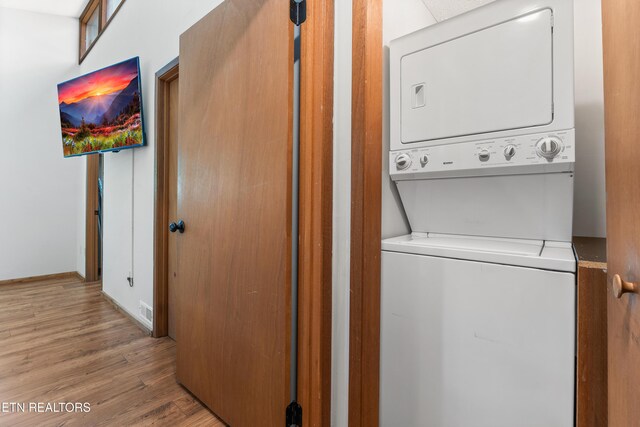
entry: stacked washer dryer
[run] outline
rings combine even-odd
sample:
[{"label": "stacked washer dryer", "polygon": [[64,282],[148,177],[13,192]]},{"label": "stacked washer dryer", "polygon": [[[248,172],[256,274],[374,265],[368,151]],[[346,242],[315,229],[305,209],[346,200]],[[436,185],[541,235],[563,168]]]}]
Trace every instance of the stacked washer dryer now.
[{"label": "stacked washer dryer", "polygon": [[501,0],[393,41],[390,48],[391,177],[396,183],[413,234],[382,241],[381,372],[380,418],[382,426],[468,427],[568,427],[574,425],[575,351],[575,257],[571,246],[574,162],[573,5],[571,0]]}]

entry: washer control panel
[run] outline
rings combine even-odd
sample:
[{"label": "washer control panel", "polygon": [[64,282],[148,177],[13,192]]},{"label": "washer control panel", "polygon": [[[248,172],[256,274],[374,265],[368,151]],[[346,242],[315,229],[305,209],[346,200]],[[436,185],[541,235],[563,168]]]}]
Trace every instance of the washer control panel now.
[{"label": "washer control panel", "polygon": [[529,171],[536,170],[537,166],[545,167],[545,171],[558,168],[550,165],[564,166],[571,165],[575,162],[575,135],[574,130],[570,130],[551,134],[534,134],[482,141],[433,146],[409,150],[390,151],[390,173],[393,178],[400,179],[410,179],[417,175],[432,174],[451,173],[481,169],[506,168],[517,166],[524,167]]}]

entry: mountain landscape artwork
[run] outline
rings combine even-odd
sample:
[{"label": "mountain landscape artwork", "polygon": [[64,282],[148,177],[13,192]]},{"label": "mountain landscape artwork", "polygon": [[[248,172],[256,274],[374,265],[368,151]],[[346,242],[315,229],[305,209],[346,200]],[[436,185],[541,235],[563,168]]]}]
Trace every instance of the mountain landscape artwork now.
[{"label": "mountain landscape artwork", "polygon": [[143,145],[143,131],[139,67],[139,58],[133,58],[125,61],[60,84],[58,86],[58,99],[60,114],[64,156],[68,157],[103,151],[116,151],[120,149]]}]

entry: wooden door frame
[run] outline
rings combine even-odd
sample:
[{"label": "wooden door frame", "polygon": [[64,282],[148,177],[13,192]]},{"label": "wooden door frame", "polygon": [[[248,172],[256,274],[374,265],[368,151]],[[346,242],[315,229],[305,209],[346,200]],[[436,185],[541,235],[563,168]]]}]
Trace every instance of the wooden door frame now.
[{"label": "wooden door frame", "polygon": [[168,183],[169,171],[168,151],[169,147],[169,120],[167,107],[169,100],[169,86],[172,81],[179,77],[179,58],[177,57],[155,73],[155,85],[156,89],[155,96],[155,155],[154,230],[154,267],[153,314],[152,336],[156,338],[167,336],[169,330],[168,307],[169,303],[168,290],[168,243],[169,233],[168,228],[169,220],[169,187]]},{"label": "wooden door frame", "polygon": [[[330,424],[331,378],[332,278],[333,154],[333,108],[334,2],[309,2],[307,6],[307,20],[302,26],[301,50],[302,58],[301,76],[300,195],[299,269],[298,388],[298,402],[303,408],[303,426],[322,426]],[[153,337],[162,337],[168,334],[166,263],[167,203],[166,119],[163,115],[167,81],[172,79],[171,70],[178,67],[178,58],[156,73],[156,164],[154,244],[154,310]]]},{"label": "wooden door frame", "polygon": [[98,209],[99,197],[99,191],[96,184],[99,178],[100,153],[86,156],[86,197],[85,220],[85,282],[94,282],[100,280],[100,269],[98,252],[100,242],[98,236],[98,217],[96,213]]},{"label": "wooden door frame", "polygon": [[299,260],[298,306],[299,310],[298,339],[298,401],[303,409],[303,426],[330,426],[331,380],[332,281],[333,153],[334,28],[334,1],[315,1],[307,3],[307,20],[302,26],[301,49],[301,100],[300,161]]},{"label": "wooden door frame", "polygon": [[350,289],[349,362],[349,426],[375,427],[379,425],[379,374],[380,340],[381,208],[382,174],[382,88],[383,66],[382,21],[382,0],[353,0],[352,71],[352,149]]}]

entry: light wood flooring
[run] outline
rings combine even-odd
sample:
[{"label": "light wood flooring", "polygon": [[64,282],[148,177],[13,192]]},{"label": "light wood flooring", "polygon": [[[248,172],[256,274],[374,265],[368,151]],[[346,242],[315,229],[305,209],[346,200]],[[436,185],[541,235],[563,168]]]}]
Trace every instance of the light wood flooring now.
[{"label": "light wood flooring", "polygon": [[[224,426],[208,410],[175,381],[175,342],[168,338],[155,339],[148,336],[126,316],[115,308],[102,296],[99,284],[85,284],[76,279],[50,279],[34,283],[4,285],[0,286],[0,426],[121,426],[142,425],[175,426]],[[87,402],[92,406],[89,413],[29,413],[29,402]],[[12,402],[25,404],[26,412],[6,412]]]}]

